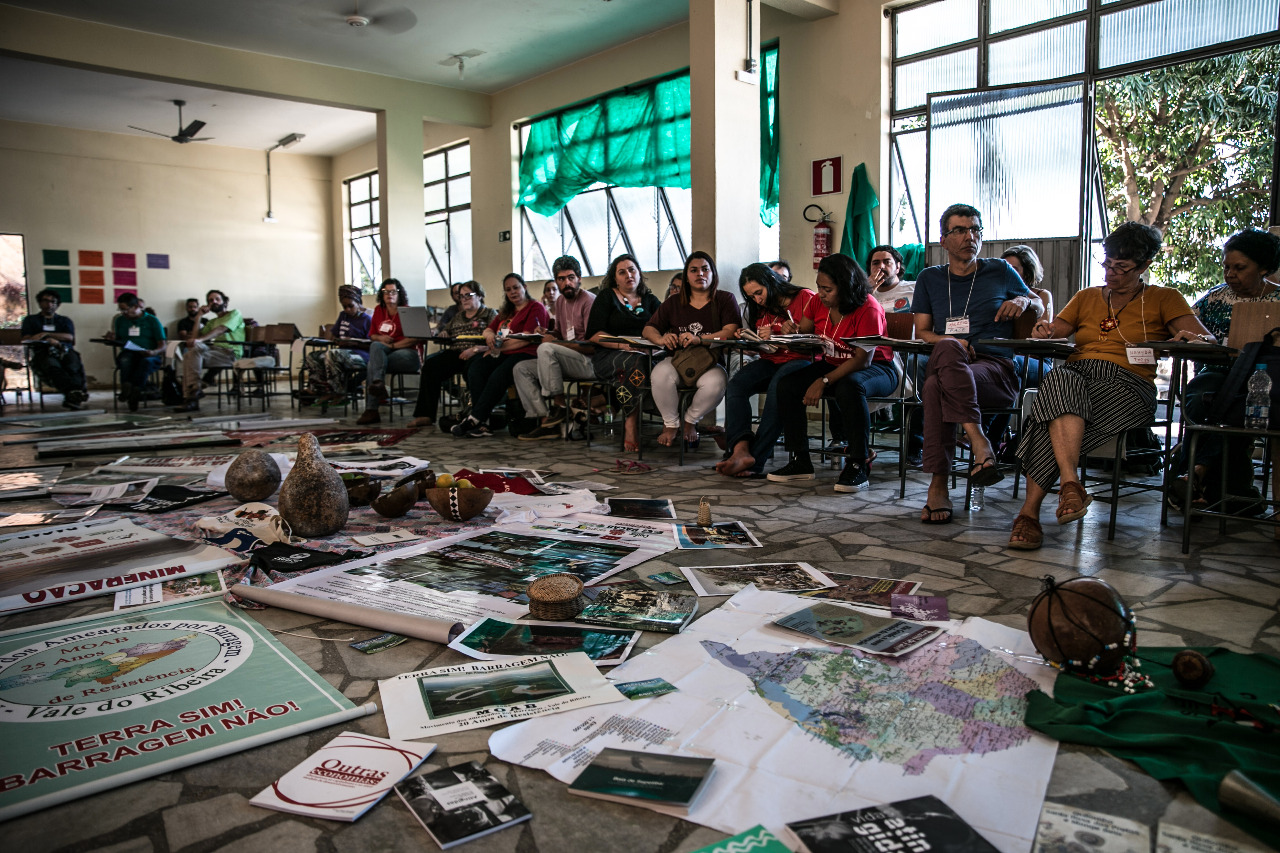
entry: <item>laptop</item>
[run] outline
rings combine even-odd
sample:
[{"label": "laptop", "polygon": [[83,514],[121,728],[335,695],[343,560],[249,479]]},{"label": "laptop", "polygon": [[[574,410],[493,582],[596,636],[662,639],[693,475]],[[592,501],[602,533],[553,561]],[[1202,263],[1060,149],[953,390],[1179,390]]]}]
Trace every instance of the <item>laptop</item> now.
[{"label": "laptop", "polygon": [[1232,308],[1227,344],[1236,349],[1240,349],[1250,343],[1261,341],[1266,334],[1280,325],[1280,301],[1267,301],[1263,302],[1238,302]]},{"label": "laptop", "polygon": [[400,318],[402,333],[407,337],[414,338],[427,338],[434,337],[436,332],[434,328],[427,308],[418,306],[402,306],[397,310]]}]

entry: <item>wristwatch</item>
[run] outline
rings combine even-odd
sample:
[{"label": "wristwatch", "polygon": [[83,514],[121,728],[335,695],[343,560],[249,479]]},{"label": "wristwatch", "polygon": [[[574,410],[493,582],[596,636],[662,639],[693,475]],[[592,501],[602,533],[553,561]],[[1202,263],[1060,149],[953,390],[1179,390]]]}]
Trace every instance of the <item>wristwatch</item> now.
[{"label": "wristwatch", "polygon": [[829,378],[825,376],[824,375],[821,379],[821,380],[824,385],[828,385],[829,383]]}]

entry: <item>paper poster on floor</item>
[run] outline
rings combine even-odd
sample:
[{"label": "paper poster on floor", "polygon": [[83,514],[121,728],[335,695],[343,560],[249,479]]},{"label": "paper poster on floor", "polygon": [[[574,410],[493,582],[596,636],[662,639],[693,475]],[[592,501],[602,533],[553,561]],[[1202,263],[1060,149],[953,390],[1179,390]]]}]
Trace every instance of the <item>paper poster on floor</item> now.
[{"label": "paper poster on floor", "polygon": [[252,619],[219,601],[205,600],[63,624],[57,623],[0,634],[0,767],[0,821],[250,747],[372,713],[374,706],[356,707]]},{"label": "paper poster on floor", "polygon": [[526,721],[493,733],[488,743],[494,757],[545,771],[566,783],[602,748],[650,749],[716,759],[717,772],[687,819],[728,833],[758,822],[779,834],[788,822],[931,794],[940,797],[1003,852],[1025,853],[1030,847],[1056,752],[1056,743],[1022,724],[1028,691],[1051,688],[1055,671],[990,652],[992,646],[1033,653],[1026,633],[980,619],[949,623],[941,637],[900,658],[886,658],[823,644],[769,624],[797,607],[794,595],[746,589],[676,635],[610,671],[618,682],[663,678],[679,689],[665,695]]}]

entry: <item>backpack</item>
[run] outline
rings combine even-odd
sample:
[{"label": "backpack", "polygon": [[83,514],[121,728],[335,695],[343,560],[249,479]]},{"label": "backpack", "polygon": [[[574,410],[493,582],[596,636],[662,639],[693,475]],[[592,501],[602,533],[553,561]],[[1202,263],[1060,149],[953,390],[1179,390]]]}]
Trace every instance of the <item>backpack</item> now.
[{"label": "backpack", "polygon": [[163,369],[163,375],[161,381],[161,399],[165,406],[178,406],[184,402],[184,396],[174,368],[166,365]]}]

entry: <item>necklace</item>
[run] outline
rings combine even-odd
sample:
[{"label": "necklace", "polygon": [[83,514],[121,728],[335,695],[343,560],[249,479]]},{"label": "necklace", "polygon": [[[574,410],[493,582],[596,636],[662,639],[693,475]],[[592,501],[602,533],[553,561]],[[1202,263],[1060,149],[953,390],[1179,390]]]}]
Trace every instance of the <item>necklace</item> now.
[{"label": "necklace", "polygon": [[[1111,296],[1111,291],[1103,287],[1108,316],[1099,321],[1099,340],[1105,341],[1109,339],[1109,333],[1114,330],[1118,330],[1119,324],[1118,316],[1133,300],[1132,295],[1118,310],[1113,312]],[[1138,289],[1138,294],[1142,315],[1143,330],[1145,334],[1145,282]],[[1120,335],[1126,344],[1130,343],[1121,331]]]}]

